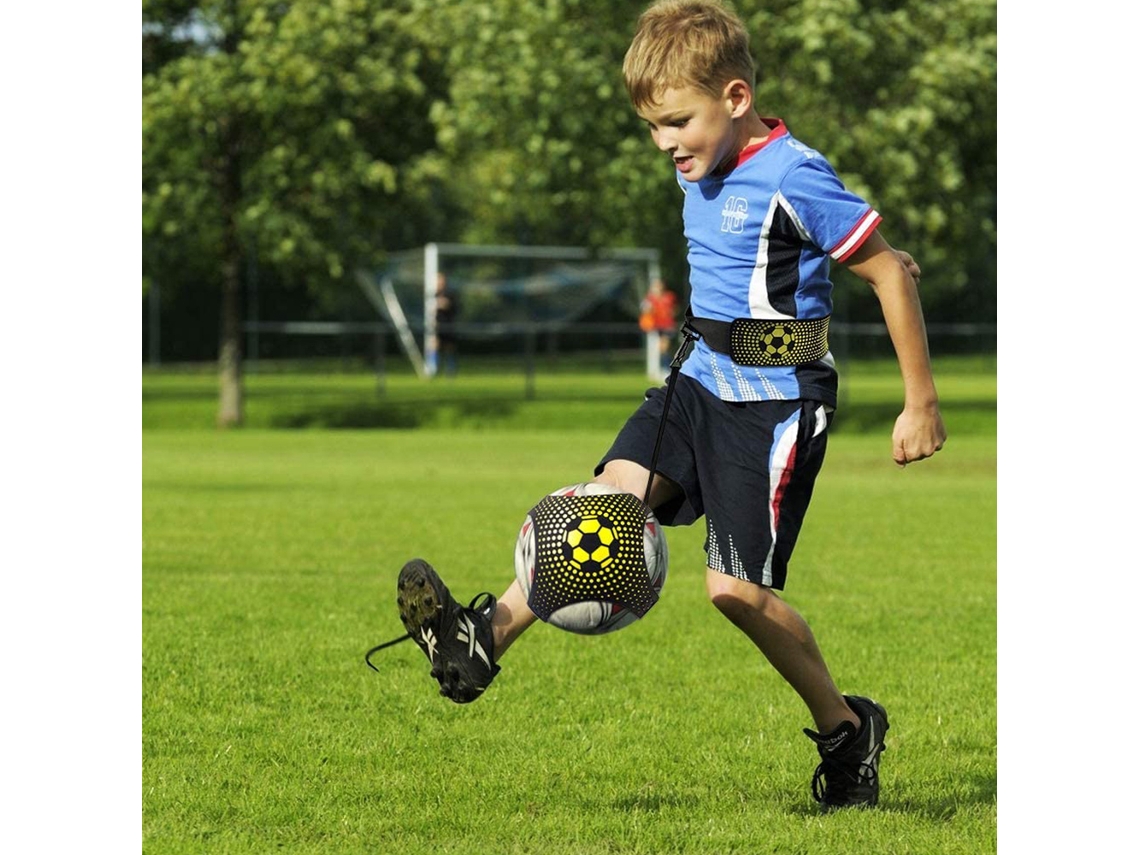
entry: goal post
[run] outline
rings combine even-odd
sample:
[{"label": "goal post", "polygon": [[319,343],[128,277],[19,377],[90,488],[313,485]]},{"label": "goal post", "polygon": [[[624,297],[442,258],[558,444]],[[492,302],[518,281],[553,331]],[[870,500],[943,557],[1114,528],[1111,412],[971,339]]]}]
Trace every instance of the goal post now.
[{"label": "goal post", "polygon": [[[441,343],[451,335],[462,335],[465,341],[504,339],[546,331],[568,330],[583,322],[602,320],[618,326],[627,321],[636,330],[640,302],[652,281],[660,277],[659,251],[646,248],[608,248],[596,250],[581,247],[485,245],[433,242],[421,247],[391,254],[387,266],[378,272],[358,274],[357,281],[372,304],[395,329],[400,346],[420,377],[431,378],[450,366],[441,363]],[[657,342],[644,335],[647,374],[656,378],[658,370]],[[451,300],[451,313],[440,314],[440,286]]]}]

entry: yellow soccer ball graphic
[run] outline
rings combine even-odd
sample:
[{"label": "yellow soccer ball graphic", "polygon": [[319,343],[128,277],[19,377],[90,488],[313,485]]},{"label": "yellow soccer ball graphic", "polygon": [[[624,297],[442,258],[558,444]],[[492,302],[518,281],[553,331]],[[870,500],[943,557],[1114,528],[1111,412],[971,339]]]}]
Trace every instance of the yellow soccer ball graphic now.
[{"label": "yellow soccer ball graphic", "polygon": [[575,569],[582,570],[605,569],[611,565],[615,557],[613,547],[615,542],[614,525],[609,519],[599,514],[587,514],[572,519],[566,530],[562,551],[567,560]]},{"label": "yellow soccer ball graphic", "polygon": [[775,358],[785,357],[789,354],[794,344],[795,339],[790,330],[783,326],[778,326],[763,334],[762,339],[766,355]]}]

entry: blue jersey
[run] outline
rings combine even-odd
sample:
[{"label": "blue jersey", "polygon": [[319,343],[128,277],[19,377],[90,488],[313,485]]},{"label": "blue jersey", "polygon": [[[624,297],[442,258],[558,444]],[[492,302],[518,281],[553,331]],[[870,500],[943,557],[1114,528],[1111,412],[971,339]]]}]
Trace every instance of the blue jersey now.
[{"label": "blue jersey", "polygon": [[[847,190],[825,158],[790,135],[781,119],[763,120],[775,129],[764,142],[743,150],[731,172],[690,183],[677,176],[685,195],[683,217],[690,269],[691,307],[694,316],[726,321],[738,318],[781,319],[826,317],[832,313],[832,284],[829,277],[829,260],[848,260],[882,220],[867,202]],[[823,359],[803,365],[780,367],[743,366],[699,341],[681,369],[723,400],[738,401],[813,399],[835,407],[837,386],[835,364],[830,351]]]}]

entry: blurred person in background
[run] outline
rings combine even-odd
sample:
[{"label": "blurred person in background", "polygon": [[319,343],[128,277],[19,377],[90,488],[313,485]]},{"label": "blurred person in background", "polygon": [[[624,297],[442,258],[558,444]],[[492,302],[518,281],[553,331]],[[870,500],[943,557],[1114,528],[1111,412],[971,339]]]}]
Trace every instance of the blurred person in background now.
[{"label": "blurred person in background", "polygon": [[457,295],[449,286],[446,275],[441,271],[437,276],[437,282],[435,300],[435,312],[437,355],[437,363],[447,376],[454,376],[457,371],[457,337],[455,326],[459,305]]},{"label": "blurred person in background", "polygon": [[658,373],[662,379],[667,375],[672,354],[674,338],[677,328],[676,315],[677,297],[665,284],[662,278],[655,278],[640,305],[639,326],[649,339],[649,346],[653,347],[655,337],[658,356]]}]

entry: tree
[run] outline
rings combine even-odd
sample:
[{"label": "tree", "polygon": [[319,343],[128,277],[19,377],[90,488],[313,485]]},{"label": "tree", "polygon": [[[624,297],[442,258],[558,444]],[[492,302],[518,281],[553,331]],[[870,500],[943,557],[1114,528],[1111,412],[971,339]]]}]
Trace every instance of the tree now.
[{"label": "tree", "polygon": [[[748,27],[758,70],[757,107],[763,115],[784,116],[793,132],[826,154],[850,187],[884,211],[889,240],[916,253],[924,266],[924,300],[952,309],[965,302],[992,313],[996,258],[996,5],[994,0],[738,0],[735,6]],[[591,0],[495,0],[479,3],[439,0],[431,5],[431,41],[442,53],[450,88],[448,98],[432,106],[441,163],[464,163],[452,192],[468,215],[462,234],[475,241],[657,246],[671,266],[674,282],[685,274],[678,193],[670,164],[653,146],[627,101],[620,66],[644,2]],[[872,296],[862,292],[864,308],[874,309]]]},{"label": "tree", "polygon": [[240,296],[250,256],[286,281],[316,290],[346,282],[356,266],[375,264],[382,256],[385,236],[440,217],[430,205],[431,176],[418,180],[416,157],[432,146],[434,133],[427,120],[428,106],[440,87],[420,41],[408,27],[408,4],[353,0],[296,0],[287,4],[262,0],[203,0],[197,3],[153,0],[144,4],[144,40],[152,39],[151,66],[143,76],[143,171],[144,275],[155,277],[176,273],[187,260],[221,292],[218,425],[240,425],[243,415]]}]

